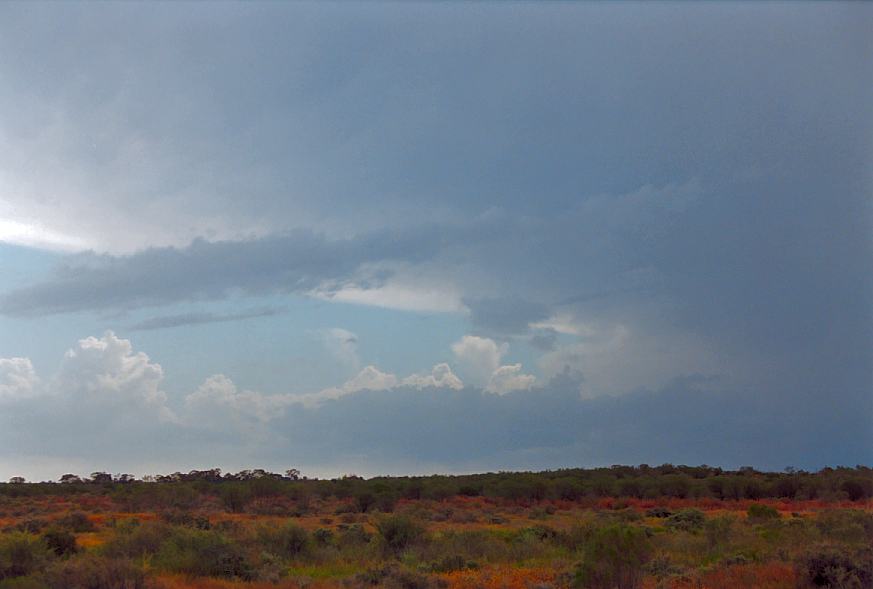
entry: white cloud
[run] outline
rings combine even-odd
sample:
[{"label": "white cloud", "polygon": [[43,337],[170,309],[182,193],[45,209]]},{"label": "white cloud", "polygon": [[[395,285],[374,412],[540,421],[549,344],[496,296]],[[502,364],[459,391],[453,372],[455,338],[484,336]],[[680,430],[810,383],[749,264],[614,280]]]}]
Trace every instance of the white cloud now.
[{"label": "white cloud", "polygon": [[[209,378],[193,393],[187,396],[185,401],[189,423],[203,422],[204,417],[212,423],[221,423],[223,418],[238,421],[249,419],[266,422],[283,415],[286,408],[297,403],[309,408],[315,408],[327,401],[339,399],[364,390],[380,391],[405,386],[421,389],[426,388],[446,388],[458,390],[463,388],[463,384],[446,363],[435,365],[429,374],[414,374],[402,379],[391,373],[384,372],[369,364],[340,386],[326,388],[314,393],[298,394],[279,394],[269,395],[251,391],[240,391],[228,377],[219,374]],[[230,415],[224,418],[220,416],[225,413]]]},{"label": "white cloud", "polygon": [[316,291],[310,294],[321,299],[399,310],[425,312],[463,312],[466,308],[461,300],[460,293],[455,289],[444,286],[440,288],[423,288],[419,286],[409,286],[390,282],[375,288],[363,288],[353,285],[345,286],[337,291]]},{"label": "white cloud", "polygon": [[86,249],[89,245],[86,240],[49,229],[40,224],[30,223],[9,219],[0,218],[0,242],[52,250],[65,251],[77,251]]},{"label": "white cloud", "polygon": [[16,358],[0,358],[0,401],[7,400],[14,400],[32,397],[36,394],[39,380],[29,358],[14,357]]},{"label": "white cloud", "polygon": [[492,375],[500,366],[500,360],[508,350],[508,344],[497,344],[493,339],[476,336],[466,335],[450,346],[456,358],[462,372],[466,376],[477,386],[486,387]]},{"label": "white cloud", "polygon": [[531,388],[537,379],[533,375],[521,373],[522,365],[518,362],[517,364],[500,366],[494,371],[486,388],[487,391],[499,394],[503,394],[517,390],[526,390]]},{"label": "white cloud", "polygon": [[174,419],[173,414],[166,405],[167,395],[160,387],[163,377],[162,366],[153,362],[144,352],[134,352],[130,340],[118,338],[112,331],[107,331],[102,338],[90,337],[80,340],[75,347],[67,351],[55,384],[60,392],[68,392],[86,400],[112,404],[131,402],[157,410],[163,419]]},{"label": "white cloud", "polygon": [[[266,395],[253,391],[238,389],[231,379],[221,373],[208,378],[192,393],[185,398],[185,405],[188,412],[188,420],[193,423],[202,422],[204,418],[221,421],[220,413],[227,412],[234,418],[253,418],[263,423],[281,415],[291,400],[290,395]],[[214,409],[222,410],[217,413]]]},{"label": "white cloud", "polygon": [[430,374],[414,374],[407,377],[402,381],[402,385],[413,387],[420,389],[432,387],[437,388],[449,388],[455,390],[463,389],[464,385],[460,378],[455,375],[447,363],[441,363],[434,366]]},{"label": "white cloud", "polygon": [[350,393],[362,390],[381,390],[393,388],[398,384],[398,378],[393,374],[383,372],[374,366],[370,365],[364,368],[354,377],[346,382],[343,386],[343,390]]},{"label": "white cloud", "polygon": [[535,329],[552,330],[560,334],[579,336],[589,336],[594,335],[595,331],[592,327],[584,323],[580,322],[572,315],[568,313],[558,313],[543,321],[530,323],[528,327]]},{"label": "white cloud", "polygon": [[522,373],[522,364],[501,365],[501,361],[510,348],[507,343],[497,344],[493,339],[467,335],[452,345],[452,350],[465,374],[478,386],[490,392],[501,394],[520,389],[528,389],[534,384],[536,377],[532,375]]}]

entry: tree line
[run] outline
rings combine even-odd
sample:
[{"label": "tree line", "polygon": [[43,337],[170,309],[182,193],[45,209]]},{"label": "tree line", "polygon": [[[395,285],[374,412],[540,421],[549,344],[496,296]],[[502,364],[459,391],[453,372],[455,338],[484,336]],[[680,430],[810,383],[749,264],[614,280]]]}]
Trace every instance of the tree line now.
[{"label": "tree line", "polygon": [[280,474],[263,469],[244,470],[234,473],[223,473],[220,468],[138,477],[132,475],[95,472],[88,476],[66,473],[55,482],[28,483],[21,477],[13,477],[9,483],[0,483],[0,494],[10,496],[89,492],[149,495],[161,487],[171,487],[182,493],[236,497],[234,504],[265,496],[353,498],[366,511],[371,505],[381,507],[400,499],[444,499],[454,496],[480,496],[522,501],[562,500],[573,501],[589,498],[617,497],[647,499],[662,497],[731,500],[788,499],[792,500],[861,501],[873,498],[873,468],[867,466],[824,468],[815,473],[787,467],[783,472],[767,472],[748,467],[731,470],[708,466],[663,465],[616,466],[588,469],[578,468],[533,472],[503,472],[461,475],[443,475],[364,478],[352,475],[329,479],[308,478],[292,467]]}]

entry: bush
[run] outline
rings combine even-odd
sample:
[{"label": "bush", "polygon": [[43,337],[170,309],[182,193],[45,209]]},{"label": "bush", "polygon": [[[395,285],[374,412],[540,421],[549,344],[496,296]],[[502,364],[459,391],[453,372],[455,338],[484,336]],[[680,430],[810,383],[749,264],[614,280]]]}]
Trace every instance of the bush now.
[{"label": "bush", "polygon": [[654,507],[646,511],[646,517],[663,518],[667,518],[673,515],[673,512],[669,509],[665,507]]},{"label": "bush", "polygon": [[93,531],[95,526],[84,512],[76,511],[66,515],[57,522],[58,525],[75,533],[81,533]]},{"label": "bush", "polygon": [[51,589],[42,581],[29,576],[27,577],[21,577],[11,578],[4,580],[0,580],[0,589]]},{"label": "bush", "polygon": [[683,509],[667,518],[665,525],[669,528],[677,530],[690,531],[695,531],[701,529],[705,522],[705,516],[700,510],[694,509]]},{"label": "bush", "polygon": [[852,501],[859,501],[870,497],[873,493],[871,482],[867,480],[858,478],[854,478],[845,481],[841,484],[840,489],[847,494],[848,498]]},{"label": "bush", "polygon": [[156,554],[167,539],[171,537],[173,531],[171,527],[163,523],[151,522],[140,525],[134,520],[123,525],[116,534],[103,548],[104,553],[111,558],[140,558],[144,556]]},{"label": "bush", "polygon": [[596,530],[585,547],[584,558],[577,569],[575,577],[575,586],[590,589],[635,589],[640,587],[644,574],[644,568],[652,555],[652,547],[644,528],[618,524]]},{"label": "bush", "polygon": [[239,546],[231,542],[220,533],[212,531],[205,531],[186,528],[176,528],[171,535],[161,546],[155,557],[155,565],[167,571],[198,576],[211,576],[251,580],[254,575],[251,567],[242,553]]},{"label": "bush", "polygon": [[169,509],[161,512],[160,516],[161,520],[169,524],[196,528],[205,530],[211,527],[209,520],[205,517],[200,515],[196,516],[186,510],[180,509]]},{"label": "bush", "polygon": [[340,532],[338,540],[338,544],[343,547],[365,544],[370,542],[372,537],[360,524],[354,524],[352,525],[340,525],[338,529]]},{"label": "bush", "polygon": [[389,516],[381,519],[375,524],[380,537],[387,549],[396,555],[398,555],[422,537],[424,533],[424,529],[414,521],[404,516]]},{"label": "bush", "polygon": [[779,512],[773,507],[763,504],[754,503],[750,505],[747,511],[748,519],[758,522],[772,520],[778,520],[780,516]]},{"label": "bush", "polygon": [[19,531],[34,534],[40,533],[47,525],[47,520],[40,518],[29,518],[19,522],[15,528]]},{"label": "bush", "polygon": [[356,583],[351,587],[362,587],[377,586],[389,589],[438,589],[448,585],[445,581],[438,579],[433,579],[418,573],[403,570],[390,565],[379,568],[371,569],[357,575],[354,579]]},{"label": "bush", "polygon": [[847,509],[843,510],[829,509],[821,512],[815,519],[815,525],[825,537],[845,543],[849,543],[873,545],[873,514],[859,510]]},{"label": "bush", "polygon": [[865,589],[873,586],[873,551],[869,548],[852,553],[832,547],[826,546],[814,550],[803,556],[798,565],[800,579],[813,587],[829,587],[843,589]]},{"label": "bush", "polygon": [[43,538],[47,547],[57,555],[63,557],[77,552],[76,538],[72,533],[67,530],[59,528],[52,528],[43,534]]},{"label": "bush", "polygon": [[292,558],[304,552],[307,547],[309,536],[306,530],[294,524],[289,523],[279,527],[263,527],[259,529],[258,536],[259,541],[263,548],[268,552],[286,558]]},{"label": "bush", "polygon": [[0,579],[27,575],[43,567],[49,561],[50,553],[42,538],[23,532],[13,532],[0,536]]},{"label": "bush", "polygon": [[251,498],[251,490],[247,487],[234,483],[221,487],[220,494],[221,499],[227,509],[232,512],[237,513],[244,511],[246,505]]},{"label": "bush", "polygon": [[326,546],[332,544],[334,539],[334,535],[333,531],[327,528],[317,528],[313,533],[312,537],[316,544],[320,546]]},{"label": "bush", "polygon": [[461,555],[451,555],[444,557],[440,560],[431,564],[429,568],[430,572],[437,573],[448,573],[458,571],[478,569],[478,564],[473,561],[469,561]]},{"label": "bush", "polygon": [[51,567],[40,576],[44,587],[51,589],[143,589],[147,586],[144,572],[130,561],[125,559],[117,560],[86,556],[60,562]]}]

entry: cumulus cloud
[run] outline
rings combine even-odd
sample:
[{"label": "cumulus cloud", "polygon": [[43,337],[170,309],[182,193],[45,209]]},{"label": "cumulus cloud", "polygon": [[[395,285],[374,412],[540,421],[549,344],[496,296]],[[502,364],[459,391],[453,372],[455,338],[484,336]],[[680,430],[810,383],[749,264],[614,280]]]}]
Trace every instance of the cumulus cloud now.
[{"label": "cumulus cloud", "polygon": [[84,401],[112,404],[121,404],[129,402],[156,410],[163,419],[175,419],[174,415],[166,405],[167,394],[160,388],[164,377],[162,366],[153,362],[144,352],[134,352],[130,340],[118,338],[112,331],[107,331],[101,338],[91,336],[78,341],[77,345],[66,351],[55,386]]},{"label": "cumulus cloud", "polygon": [[452,350],[460,367],[473,383],[489,392],[503,394],[514,390],[530,388],[536,380],[535,376],[522,373],[521,364],[501,365],[502,358],[509,351],[509,345],[505,343],[499,344],[492,339],[478,336],[466,335],[452,345]]},{"label": "cumulus cloud", "polygon": [[40,382],[29,358],[0,358],[0,401],[11,401],[28,398],[37,393],[37,388]]},{"label": "cumulus cloud", "polygon": [[526,390],[531,388],[536,381],[536,377],[532,375],[522,373],[522,366],[519,362],[518,364],[499,366],[492,374],[486,389],[487,391],[499,394],[503,394],[517,390]]},{"label": "cumulus cloud", "polygon": [[289,395],[269,395],[247,390],[239,390],[230,378],[222,374],[218,374],[209,377],[192,393],[185,397],[185,406],[189,423],[201,424],[204,417],[222,425],[228,416],[231,420],[250,418],[263,422],[279,417],[290,401]]},{"label": "cumulus cloud", "polygon": [[365,389],[376,390],[382,390],[392,388],[397,385],[398,379],[395,375],[383,372],[374,366],[370,365],[362,369],[358,374],[343,385],[343,389],[348,392],[354,392]]},{"label": "cumulus cloud", "polygon": [[328,400],[335,400],[362,391],[370,391],[389,390],[400,387],[406,387],[420,390],[426,388],[446,388],[456,390],[463,388],[463,383],[452,371],[448,364],[442,363],[434,366],[429,374],[413,374],[401,379],[394,374],[384,372],[371,365],[364,367],[360,372],[340,386],[327,388],[315,393],[287,396],[286,401],[290,403],[301,403],[309,407],[317,406]]},{"label": "cumulus cloud", "polygon": [[427,374],[413,374],[403,379],[402,385],[418,389],[429,388],[447,388],[455,390],[463,389],[464,385],[460,378],[455,375],[447,363],[439,363],[432,368],[431,373]]},{"label": "cumulus cloud", "polygon": [[470,335],[465,335],[458,341],[452,344],[451,349],[462,373],[474,384],[482,387],[486,386],[494,372],[499,368],[501,359],[507,352],[509,347],[507,343],[500,344],[489,338]]},{"label": "cumulus cloud", "polygon": [[[501,365],[492,375],[491,390],[463,386],[446,364],[436,364],[429,375],[415,374],[403,379],[370,366],[339,387],[306,396],[262,393],[240,388],[225,375],[212,375],[185,398],[170,421],[151,409],[160,395],[161,369],[143,353],[134,351],[129,342],[110,334],[83,339],[67,354],[62,371],[52,380],[53,394],[49,401],[31,395],[0,413],[0,465],[24,465],[21,457],[43,456],[49,464],[79,464],[84,454],[91,460],[83,469],[112,466],[129,471],[155,463],[155,456],[178,456],[190,469],[214,464],[243,468],[251,459],[274,469],[289,463],[329,473],[353,466],[364,473],[561,467],[570,464],[655,463],[661,461],[738,466],[757,456],[757,466],[778,468],[787,463],[814,468],[836,460],[847,463],[869,463],[873,440],[866,414],[848,408],[861,406],[867,392],[847,393],[849,405],[811,401],[775,424],[767,416],[797,401],[796,390],[782,390],[777,398],[758,395],[756,391],[725,387],[712,378],[689,375],[652,390],[638,390],[624,396],[587,398],[580,395],[582,377],[567,370],[541,383],[522,373],[520,365]],[[3,382],[37,382],[27,361],[5,359]],[[63,436],[45,434],[49,432],[68,432]]]}]

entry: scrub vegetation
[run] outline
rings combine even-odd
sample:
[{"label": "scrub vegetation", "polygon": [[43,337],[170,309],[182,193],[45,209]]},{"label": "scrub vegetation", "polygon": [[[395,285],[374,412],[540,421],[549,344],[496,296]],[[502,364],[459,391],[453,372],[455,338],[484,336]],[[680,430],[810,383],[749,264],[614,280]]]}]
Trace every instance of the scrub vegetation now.
[{"label": "scrub vegetation", "polygon": [[27,483],[18,477],[0,486],[0,589],[350,588],[516,588],[669,589],[758,587],[771,589],[817,587],[864,589],[873,585],[873,469],[864,467],[766,473],[748,467],[733,472],[705,466],[641,466],[523,473],[495,473],[455,476],[306,479],[293,469],[281,475],[259,470],[224,475],[217,469],[137,479],[129,475],[64,475],[59,482]]}]

